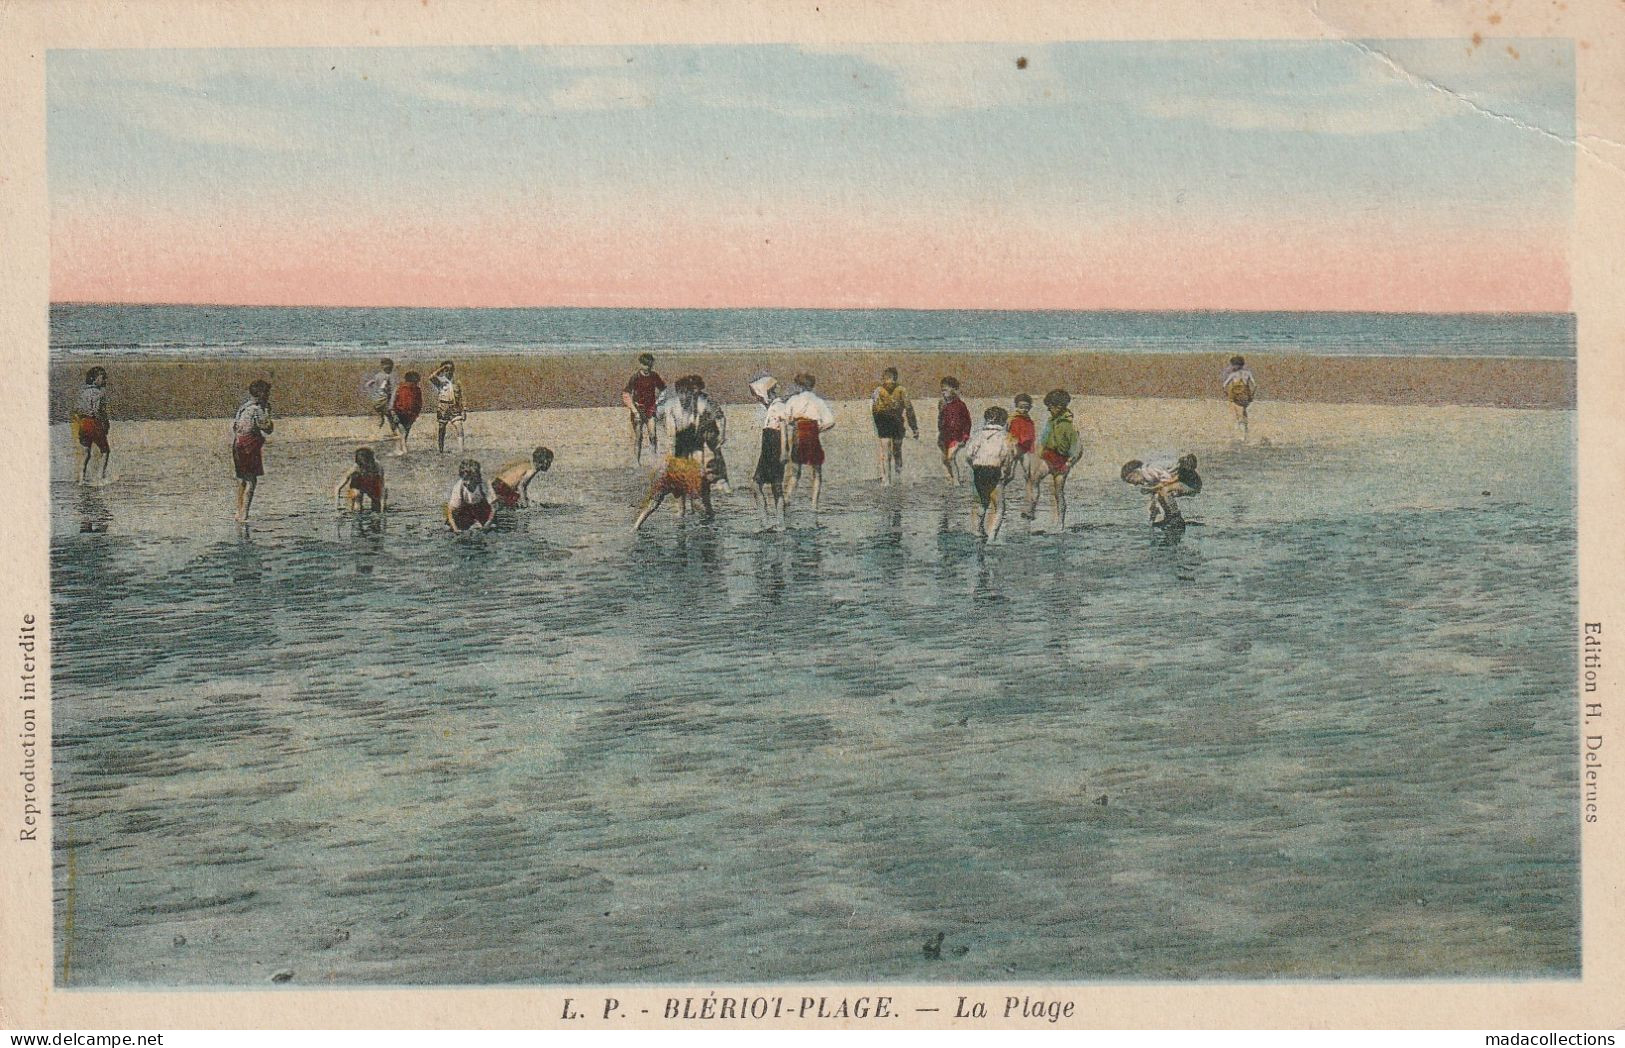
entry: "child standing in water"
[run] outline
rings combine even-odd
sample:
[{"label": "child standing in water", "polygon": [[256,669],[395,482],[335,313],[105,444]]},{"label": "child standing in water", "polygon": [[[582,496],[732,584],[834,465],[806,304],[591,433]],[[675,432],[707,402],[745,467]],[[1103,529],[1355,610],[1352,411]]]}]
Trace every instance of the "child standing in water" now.
[{"label": "child standing in water", "polygon": [[811,502],[814,515],[819,511],[822,486],[822,466],[825,461],[825,452],[822,446],[822,435],[833,428],[835,420],[830,404],[814,391],[816,379],[811,373],[800,373],[794,379],[801,390],[787,399],[786,409],[793,432],[790,445],[792,471],[785,486],[784,503],[787,508],[804,467],[811,470]]},{"label": "child standing in water", "polygon": [[518,460],[505,464],[491,479],[491,488],[498,506],[505,509],[513,509],[529,506],[528,487],[540,472],[548,471],[554,459],[554,453],[548,447],[535,447],[531,458]]},{"label": "child standing in water", "polygon": [[335,487],[335,498],[347,501],[347,508],[352,512],[359,512],[363,507],[363,499],[370,501],[371,510],[382,515],[386,509],[386,488],[382,471],[371,448],[363,447],[357,449],[354,456],[354,466]]},{"label": "child standing in water", "polygon": [[1186,524],[1176,501],[1178,497],[1196,495],[1202,490],[1202,480],[1197,471],[1196,455],[1187,454],[1172,462],[1146,462],[1136,459],[1124,464],[1120,472],[1121,478],[1126,482],[1148,490],[1151,497],[1150,522],[1155,527],[1179,528]]},{"label": "child standing in water", "polygon": [[1082,455],[1082,443],[1069,409],[1070,393],[1058,388],[1046,394],[1043,402],[1051,415],[1038,444],[1039,456],[1031,465],[1027,486],[1027,505],[1023,518],[1032,521],[1036,516],[1036,506],[1043,480],[1048,477],[1051,481],[1057,529],[1064,529],[1066,513],[1065,485],[1070,472]]},{"label": "child standing in water", "polygon": [[1009,417],[1008,431],[1017,448],[1017,458],[1015,469],[1025,475],[1029,470],[1029,456],[1035,453],[1036,439],[1035,424],[1031,417],[1033,401],[1030,395],[1023,393],[1015,396],[1013,401],[1014,413]]},{"label": "child standing in water", "polygon": [[391,411],[391,420],[398,441],[397,457],[403,457],[406,453],[406,447],[411,428],[421,413],[423,400],[419,372],[407,371],[394,394]]},{"label": "child standing in water", "polygon": [[942,460],[948,480],[957,486],[962,480],[958,466],[958,455],[961,447],[970,439],[972,424],[969,408],[959,396],[960,384],[956,378],[949,376],[942,379],[941,388],[941,401],[938,408],[938,443],[942,453]]},{"label": "child standing in water", "polygon": [[1019,454],[1015,440],[1006,427],[1008,415],[1001,407],[986,408],[982,428],[966,443],[965,456],[971,467],[974,488],[977,500],[975,523],[978,535],[991,541],[996,541],[1005,513],[1004,487],[1012,477]]},{"label": "child standing in water", "polygon": [[[701,460],[706,472],[708,489],[712,486],[726,495],[730,492],[727,468],[722,452],[722,445],[726,442],[727,424],[725,413],[720,403],[709,397],[706,391],[703,376],[695,375],[691,377],[698,397],[697,403],[700,412],[697,429],[701,444]],[[706,513],[711,512],[708,496],[706,502]]]},{"label": "child standing in water", "polygon": [[83,451],[78,478],[81,484],[89,484],[88,474],[94,450],[100,450],[102,457],[100,479],[106,479],[110,453],[108,438],[110,423],[106,393],[107,373],[104,367],[96,366],[86,372],[84,384],[79,392],[70,415],[70,430]]},{"label": "child standing in water", "polygon": [[363,386],[371,405],[372,413],[377,417],[380,428],[387,424],[394,433],[396,428],[392,415],[393,397],[396,386],[395,378],[393,374],[394,362],[388,357],[380,359],[380,370],[368,378]]},{"label": "child standing in water", "polygon": [[269,406],[270,383],[263,379],[252,382],[248,388],[249,398],[238,409],[232,423],[232,442],[231,449],[235,474],[238,482],[236,520],[240,525],[247,522],[258,480],[263,474],[262,450],[265,443],[265,437],[275,429]]},{"label": "child standing in water", "polygon": [[1242,356],[1238,355],[1230,358],[1221,376],[1221,390],[1231,409],[1244,442],[1248,437],[1249,417],[1249,406],[1256,397],[1257,385]]},{"label": "child standing in water", "polygon": [[699,375],[685,375],[677,378],[669,390],[661,394],[655,409],[656,418],[663,421],[667,428],[671,454],[683,458],[698,458],[703,454],[704,442],[701,433],[701,424],[712,403],[703,393],[703,381]]},{"label": "child standing in water", "polygon": [[878,442],[880,480],[883,486],[889,486],[895,477],[900,479],[902,467],[902,445],[905,423],[917,440],[919,436],[919,427],[913,406],[905,389],[898,384],[898,370],[891,366],[883,371],[881,384],[872,392],[871,403],[873,420]]},{"label": "child standing in water", "polygon": [[445,454],[445,439],[448,426],[454,424],[457,428],[459,451],[466,451],[466,438],[465,427],[467,414],[461,385],[455,378],[455,367],[453,361],[448,360],[443,362],[430,377],[429,382],[436,392],[437,406],[437,441],[439,452]]},{"label": "child standing in water", "polygon": [[651,451],[657,451],[657,428],[655,414],[660,395],[666,388],[666,384],[660,375],[653,370],[654,356],[645,352],[638,357],[638,369],[627,382],[622,392],[622,399],[629,412],[631,436],[636,460],[641,463],[641,454],[645,435]]},{"label": "child standing in water", "polygon": [[[761,406],[759,458],[752,476],[753,490],[762,518],[763,528],[769,530],[783,523],[783,484],[785,472],[784,455],[786,444],[786,426],[789,421],[786,398],[772,375],[760,375],[749,384],[750,391]],[[769,499],[770,495],[773,514],[769,515]]]},{"label": "child standing in water", "polygon": [[481,474],[481,464],[475,459],[463,459],[459,466],[459,474],[451,489],[445,508],[446,520],[453,534],[460,534],[471,529],[485,530],[494,520],[494,511],[489,490]]},{"label": "child standing in water", "polygon": [[[712,519],[711,485],[721,474],[716,453],[725,437],[725,417],[721,408],[705,394],[703,378],[696,374],[680,376],[661,397],[656,408],[656,417],[663,420],[668,428],[671,455],[656,482],[658,488],[665,477],[671,480],[670,494],[697,477],[698,493],[707,520]],[[673,467],[672,459],[689,460],[697,468]],[[684,499],[685,512],[689,502]]]}]

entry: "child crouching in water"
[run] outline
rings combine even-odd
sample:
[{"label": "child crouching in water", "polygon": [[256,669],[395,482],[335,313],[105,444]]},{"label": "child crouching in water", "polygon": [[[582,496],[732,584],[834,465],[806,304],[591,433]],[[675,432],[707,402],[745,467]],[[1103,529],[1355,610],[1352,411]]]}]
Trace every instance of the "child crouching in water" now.
[{"label": "child crouching in water", "polygon": [[681,513],[686,516],[698,498],[706,505],[706,514],[709,518],[709,488],[716,478],[707,466],[690,457],[673,455],[667,457],[664,467],[657,476],[633,526],[634,532],[638,531],[669,494],[677,495],[680,500]]},{"label": "child crouching in water", "polygon": [[450,492],[445,509],[446,520],[453,534],[460,534],[471,529],[483,530],[490,527],[494,519],[494,511],[488,487],[482,477],[480,463],[473,459],[464,459],[459,466],[459,475]]},{"label": "child crouching in water", "polygon": [[1194,454],[1186,454],[1172,464],[1162,463],[1149,464],[1137,459],[1124,463],[1120,476],[1126,482],[1148,490],[1151,497],[1150,522],[1155,527],[1183,527],[1185,522],[1176,500],[1181,496],[1191,496],[1200,493],[1203,481],[1197,472],[1197,460]]},{"label": "child crouching in water", "polygon": [[550,448],[537,447],[530,458],[518,460],[506,464],[491,478],[491,487],[498,505],[506,510],[529,506],[528,487],[538,474],[549,470],[554,460],[554,454]]},{"label": "child crouching in water", "polygon": [[374,451],[370,447],[357,448],[354,457],[354,467],[335,487],[335,498],[347,501],[347,508],[352,512],[360,512],[363,508],[363,500],[369,500],[371,510],[381,515],[385,512],[387,501],[385,481]]}]

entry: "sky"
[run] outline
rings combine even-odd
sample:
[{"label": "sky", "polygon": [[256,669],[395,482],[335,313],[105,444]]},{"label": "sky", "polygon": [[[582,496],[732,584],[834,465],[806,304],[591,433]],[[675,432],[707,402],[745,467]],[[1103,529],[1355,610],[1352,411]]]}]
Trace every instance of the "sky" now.
[{"label": "sky", "polygon": [[49,52],[47,87],[53,300],[287,305],[1568,311],[1568,241],[1573,209],[1574,63],[1569,41],[1522,39],[941,45],[137,50]]}]

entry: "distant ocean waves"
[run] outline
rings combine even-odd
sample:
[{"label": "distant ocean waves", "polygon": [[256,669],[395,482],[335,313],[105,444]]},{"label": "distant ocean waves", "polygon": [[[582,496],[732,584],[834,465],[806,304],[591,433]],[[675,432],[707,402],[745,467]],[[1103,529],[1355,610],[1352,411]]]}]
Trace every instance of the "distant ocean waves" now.
[{"label": "distant ocean waves", "polygon": [[714,309],[706,310],[532,308],[520,309],[400,309],[89,305],[61,304],[51,308],[50,342],[53,356],[368,357],[381,353],[514,354],[624,353],[649,348],[671,352],[823,348],[948,352],[1146,352],[1207,353],[1265,351],[1328,355],[1377,355],[1443,357],[1519,357],[1573,359],[1576,325],[1572,314],[1450,314],[841,310]]}]

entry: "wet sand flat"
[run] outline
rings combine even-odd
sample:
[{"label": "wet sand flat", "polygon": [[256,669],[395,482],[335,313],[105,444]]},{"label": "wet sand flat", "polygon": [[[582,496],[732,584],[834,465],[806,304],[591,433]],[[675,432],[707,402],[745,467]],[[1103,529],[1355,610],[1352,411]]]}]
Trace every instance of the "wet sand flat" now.
[{"label": "wet sand flat", "polygon": [[[798,371],[813,371],[823,394],[836,399],[867,397],[885,366],[898,366],[904,386],[928,402],[943,375],[959,377],[968,395],[1025,391],[1038,398],[1055,386],[1094,396],[1211,399],[1227,354],[1197,353],[1010,352],[950,353],[840,350],[658,353],[656,366],[668,381],[684,373],[703,373],[712,389],[733,396],[762,367],[786,380]],[[1573,359],[1351,356],[1247,352],[1266,401],[1392,404],[1453,404],[1554,409],[1574,407],[1575,367]],[[265,377],[274,384],[277,408],[290,415],[347,416],[365,411],[359,386],[376,361],[281,358],[158,360],[147,358],[95,357],[51,363],[51,419],[64,422],[87,367],[96,364],[108,367],[115,418],[179,420],[230,416],[243,399],[248,382]],[[635,365],[632,354],[550,355],[540,352],[526,355],[474,354],[457,359],[470,407],[479,410],[586,408],[619,404],[619,393]],[[397,374],[414,368],[426,376],[438,365],[439,356],[411,358],[397,354]]]},{"label": "wet sand flat", "polygon": [[[929,403],[900,488],[879,489],[866,408],[843,402],[831,440],[825,511],[815,526],[799,493],[787,533],[759,534],[748,495],[725,495],[710,526],[663,509],[637,537],[628,529],[649,477],[624,448],[624,414],[616,409],[475,412],[469,451],[490,465],[548,443],[559,458],[510,527],[470,541],[453,541],[437,522],[456,457],[434,455],[424,423],[406,460],[384,457],[394,508],[382,533],[360,533],[332,508],[331,489],[371,425],[357,418],[281,419],[248,536],[236,534],[223,421],[115,423],[112,483],[75,487],[65,427],[53,427],[53,650],[57,981],[74,986],[262,985],[278,970],[304,985],[842,980],[1031,981],[1569,976],[1579,965],[1578,826],[1573,815],[1575,556],[1572,412],[1262,402],[1250,445],[1234,444],[1223,403],[1090,397],[1075,404],[1088,451],[1072,483],[1070,528],[1012,520],[1000,547],[970,534],[970,495],[935,472]],[[1122,460],[1164,450],[1198,453],[1207,485],[1179,542],[1146,526],[1144,498],[1116,479]],[[737,479],[754,465],[752,413],[734,408],[728,454]]]}]

